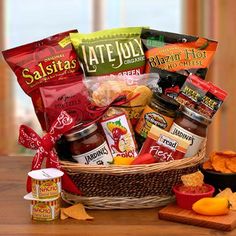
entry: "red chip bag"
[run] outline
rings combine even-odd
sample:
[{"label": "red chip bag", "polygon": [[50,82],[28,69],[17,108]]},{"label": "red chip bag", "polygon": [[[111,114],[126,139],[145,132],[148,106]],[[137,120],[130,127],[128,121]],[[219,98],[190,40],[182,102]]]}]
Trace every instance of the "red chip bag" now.
[{"label": "red chip bag", "polygon": [[42,102],[39,95],[39,88],[45,86],[55,84],[61,84],[73,80],[81,80],[83,72],[80,66],[75,52],[70,40],[69,34],[73,32],[77,32],[77,30],[73,30],[61,33],[60,33],[41,40],[17,47],[12,49],[6,50],[2,52],[5,59],[17,77],[18,82],[25,93],[31,97],[37,116],[44,131],[45,129],[45,121],[41,112],[42,108]]},{"label": "red chip bag", "polygon": [[89,103],[88,96],[88,92],[82,81],[75,81],[73,82],[60,85],[46,86],[40,88],[40,92],[42,100],[42,106],[44,113],[46,124],[46,130],[49,130],[53,122],[58,116],[63,109],[65,111],[74,118],[77,124],[81,122],[86,121],[92,120],[92,115],[86,111]]},{"label": "red chip bag", "polygon": [[34,90],[46,83],[49,83],[64,79],[71,75],[81,74],[83,73],[78,61],[74,50],[70,40],[69,33],[73,32],[77,32],[77,30],[73,30],[55,35],[41,40],[4,51],[3,50],[3,55],[5,59],[9,65],[16,75],[18,82],[26,94],[30,95]]}]

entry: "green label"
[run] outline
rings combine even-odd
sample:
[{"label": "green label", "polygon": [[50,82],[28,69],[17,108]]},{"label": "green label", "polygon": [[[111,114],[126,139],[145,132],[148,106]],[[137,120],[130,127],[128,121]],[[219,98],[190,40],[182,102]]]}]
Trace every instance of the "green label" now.
[{"label": "green label", "polygon": [[91,40],[82,42],[77,50],[79,55],[80,60],[83,64],[86,75],[99,75],[114,74],[122,73],[126,71],[134,70],[133,74],[143,74],[143,68],[145,64],[145,58],[140,38],[138,37],[130,38],[114,37],[112,38],[101,39],[95,41]]}]

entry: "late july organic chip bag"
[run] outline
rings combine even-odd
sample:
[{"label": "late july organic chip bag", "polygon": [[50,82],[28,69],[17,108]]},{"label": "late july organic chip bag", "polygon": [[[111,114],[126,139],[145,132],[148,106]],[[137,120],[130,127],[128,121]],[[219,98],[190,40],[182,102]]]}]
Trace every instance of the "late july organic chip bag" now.
[{"label": "late july organic chip bag", "polygon": [[115,74],[124,75],[138,75],[144,73],[145,62],[145,58],[142,46],[140,35],[141,35],[142,27],[129,27],[127,28],[120,28],[108,30],[98,31],[90,34],[72,33],[70,35],[72,43],[77,53],[79,60],[82,64],[86,76],[95,76]]}]

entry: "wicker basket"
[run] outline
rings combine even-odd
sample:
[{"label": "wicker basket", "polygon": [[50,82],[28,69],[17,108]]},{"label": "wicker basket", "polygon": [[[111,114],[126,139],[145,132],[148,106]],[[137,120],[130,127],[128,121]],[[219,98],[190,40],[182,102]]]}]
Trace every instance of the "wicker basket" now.
[{"label": "wicker basket", "polygon": [[86,208],[95,209],[124,209],[151,208],[165,205],[174,200],[172,189],[174,185],[180,182],[181,175],[193,172],[197,170],[199,165],[203,160],[205,156],[205,146],[196,156],[175,161],[144,165],[129,166],[114,166],[116,165],[107,166],[83,165],[71,162],[61,161],[61,166],[69,175],[73,181],[83,193],[83,196],[77,195],[63,191],[62,194],[62,198],[67,202],[71,204],[77,203],[79,202],[84,204]]}]

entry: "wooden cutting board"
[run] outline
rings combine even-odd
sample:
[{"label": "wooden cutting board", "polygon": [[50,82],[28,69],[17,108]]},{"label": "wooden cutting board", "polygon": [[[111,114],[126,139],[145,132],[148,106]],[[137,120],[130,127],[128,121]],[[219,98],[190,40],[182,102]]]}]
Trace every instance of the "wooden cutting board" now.
[{"label": "wooden cutting board", "polygon": [[208,216],[200,215],[191,210],[189,210],[183,209],[179,207],[174,203],[173,203],[160,210],[158,213],[159,215],[159,219],[167,220],[172,221],[188,224],[204,227],[216,229],[220,230],[229,231],[233,230],[236,226],[236,211],[230,211],[229,214],[222,216]]}]

